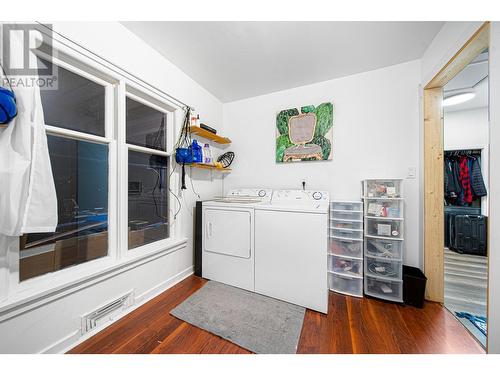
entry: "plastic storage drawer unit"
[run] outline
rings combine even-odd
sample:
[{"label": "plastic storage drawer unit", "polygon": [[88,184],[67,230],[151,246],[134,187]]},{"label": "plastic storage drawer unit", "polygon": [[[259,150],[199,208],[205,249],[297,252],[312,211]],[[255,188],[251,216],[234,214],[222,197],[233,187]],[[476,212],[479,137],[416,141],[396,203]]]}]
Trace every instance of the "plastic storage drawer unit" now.
[{"label": "plastic storage drawer unit", "polygon": [[354,211],[361,212],[363,208],[362,207],[362,202],[335,202],[335,201],[331,203],[331,208],[334,210],[350,211]]},{"label": "plastic storage drawer unit", "polygon": [[360,240],[351,240],[347,239],[345,240],[332,238],[329,245],[331,254],[343,256],[345,257],[362,258],[363,254],[363,242]]},{"label": "plastic storage drawer unit", "polygon": [[342,229],[332,228],[331,227],[330,232],[331,237],[335,238],[346,239],[362,239],[363,237],[363,232],[358,230]]},{"label": "plastic storage drawer unit", "polygon": [[365,232],[367,236],[371,236],[387,238],[402,239],[403,237],[404,221],[398,221],[382,219],[373,219],[366,216],[365,227]]},{"label": "plastic storage drawer unit", "polygon": [[362,221],[363,217],[363,215],[362,211],[358,212],[354,211],[334,210],[332,209],[330,213],[330,217],[333,219],[347,220],[352,221]]},{"label": "plastic storage drawer unit", "polygon": [[342,276],[334,274],[329,274],[329,286],[332,291],[350,295],[358,297],[363,297],[363,278],[355,278],[346,276]]},{"label": "plastic storage drawer unit", "polygon": [[366,205],[365,210],[366,216],[373,217],[399,218],[403,217],[403,211],[404,203],[402,199],[383,199],[365,198]]},{"label": "plastic storage drawer unit", "polygon": [[365,197],[370,198],[396,198],[401,197],[402,189],[402,179],[373,179],[369,180],[364,180],[364,193]]},{"label": "plastic storage drawer unit", "polygon": [[365,293],[369,295],[374,297],[392,301],[397,302],[403,302],[402,295],[402,280],[394,281],[383,279],[375,278],[365,275]]},{"label": "plastic storage drawer unit", "polygon": [[372,238],[366,238],[364,248],[365,246],[365,255],[374,257],[383,258],[393,259],[398,260],[402,260],[402,254],[403,242],[395,240]]},{"label": "plastic storage drawer unit", "polygon": [[329,258],[329,263],[328,267],[329,271],[337,274],[341,274],[345,276],[354,276],[363,277],[363,264],[361,260],[344,258],[331,255]]},{"label": "plastic storage drawer unit", "polygon": [[360,221],[353,221],[339,220],[331,219],[331,224],[332,228],[341,229],[350,229],[355,230],[362,231],[363,227],[363,223]]},{"label": "plastic storage drawer unit", "polygon": [[365,274],[368,276],[380,277],[396,279],[402,279],[402,262],[398,260],[393,260],[379,259],[371,257],[367,255],[365,258]]}]

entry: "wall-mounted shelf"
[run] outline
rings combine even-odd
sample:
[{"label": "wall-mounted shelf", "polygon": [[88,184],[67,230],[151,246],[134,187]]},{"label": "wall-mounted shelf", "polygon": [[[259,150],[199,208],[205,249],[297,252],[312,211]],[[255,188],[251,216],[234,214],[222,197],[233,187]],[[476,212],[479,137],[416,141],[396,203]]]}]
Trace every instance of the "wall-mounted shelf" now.
[{"label": "wall-mounted shelf", "polygon": [[230,144],[231,140],[229,138],[218,135],[210,132],[197,126],[190,126],[189,131],[190,129],[190,132],[204,138],[215,142],[221,144]]},{"label": "wall-mounted shelf", "polygon": [[229,168],[223,168],[217,167],[213,165],[205,164],[199,164],[195,163],[193,164],[189,164],[190,167],[201,169],[213,170],[218,171],[223,173],[227,173],[231,172],[231,169]]}]

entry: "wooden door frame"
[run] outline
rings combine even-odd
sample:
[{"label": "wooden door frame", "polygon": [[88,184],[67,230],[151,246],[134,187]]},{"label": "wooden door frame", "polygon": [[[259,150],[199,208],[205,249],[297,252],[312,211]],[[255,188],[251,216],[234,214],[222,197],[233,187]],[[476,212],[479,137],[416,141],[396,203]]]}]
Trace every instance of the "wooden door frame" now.
[{"label": "wooden door frame", "polygon": [[443,110],[442,106],[443,92],[443,87],[483,51],[489,47],[490,31],[490,22],[485,22],[451,59],[424,88],[423,96],[424,106],[424,146],[424,271],[427,277],[426,299],[444,304],[444,169],[443,165],[444,149]]}]

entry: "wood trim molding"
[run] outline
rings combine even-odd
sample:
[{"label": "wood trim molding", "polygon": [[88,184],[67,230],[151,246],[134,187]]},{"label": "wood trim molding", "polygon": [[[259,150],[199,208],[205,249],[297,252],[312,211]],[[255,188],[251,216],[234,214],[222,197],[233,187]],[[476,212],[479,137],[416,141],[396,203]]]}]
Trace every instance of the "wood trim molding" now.
[{"label": "wood trim molding", "polygon": [[482,52],[489,47],[490,33],[490,22],[485,22],[472,36],[464,45],[424,88],[425,89],[429,89],[443,87],[471,62]]},{"label": "wood trim molding", "polygon": [[443,87],[482,52],[489,47],[490,37],[490,22],[485,22],[471,37],[464,45],[425,87],[423,96],[424,106],[424,196],[424,271],[427,277],[426,299],[442,303],[444,302],[444,171],[443,161],[444,153],[443,108],[442,110]]},{"label": "wood trim molding", "polygon": [[444,181],[443,158],[444,151],[443,138],[443,114],[441,102],[442,102],[443,89],[437,88],[424,90],[424,187],[425,191],[424,208],[424,268],[428,281],[426,291],[426,299],[443,303],[444,299],[444,206],[443,202],[444,192]]}]

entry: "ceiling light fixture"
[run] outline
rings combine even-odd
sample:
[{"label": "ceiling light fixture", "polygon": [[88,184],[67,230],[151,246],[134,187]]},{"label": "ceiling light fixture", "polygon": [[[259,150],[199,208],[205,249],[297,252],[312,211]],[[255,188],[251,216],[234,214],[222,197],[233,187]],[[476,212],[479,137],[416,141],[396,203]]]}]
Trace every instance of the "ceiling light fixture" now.
[{"label": "ceiling light fixture", "polygon": [[444,98],[442,105],[445,107],[451,106],[466,102],[474,98],[477,95],[473,92],[465,92],[461,93],[455,94]]}]

